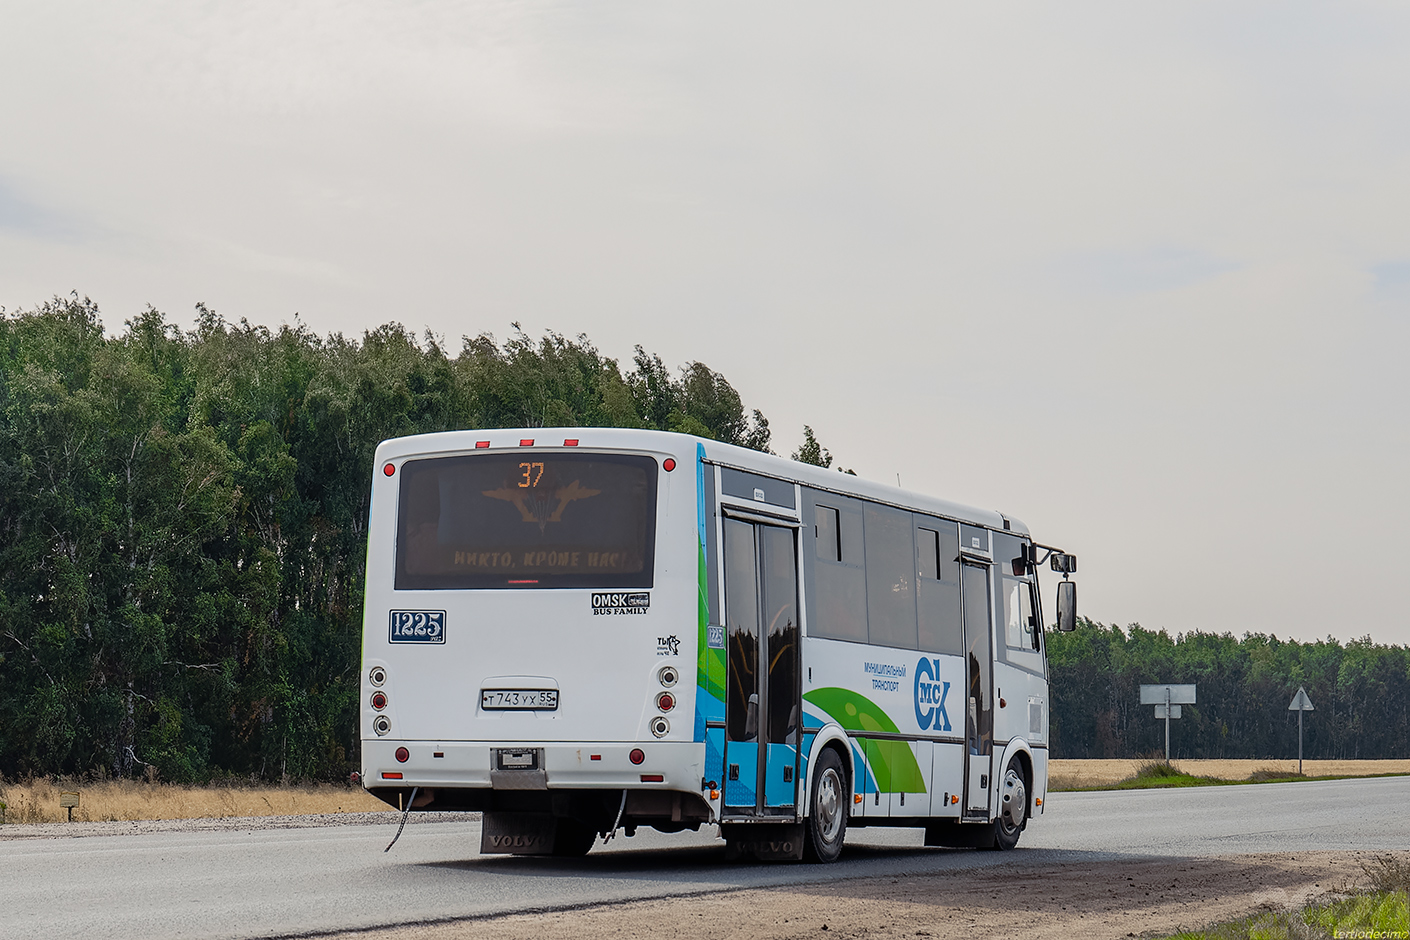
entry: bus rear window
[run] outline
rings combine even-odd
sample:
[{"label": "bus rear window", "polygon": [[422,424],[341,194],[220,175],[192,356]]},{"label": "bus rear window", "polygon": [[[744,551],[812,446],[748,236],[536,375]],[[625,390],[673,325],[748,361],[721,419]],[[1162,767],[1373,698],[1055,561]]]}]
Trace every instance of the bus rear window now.
[{"label": "bus rear window", "polygon": [[422,459],[405,462],[401,470],[395,587],[399,590],[607,587],[652,587],[657,467],[655,459],[645,456],[519,452]]}]

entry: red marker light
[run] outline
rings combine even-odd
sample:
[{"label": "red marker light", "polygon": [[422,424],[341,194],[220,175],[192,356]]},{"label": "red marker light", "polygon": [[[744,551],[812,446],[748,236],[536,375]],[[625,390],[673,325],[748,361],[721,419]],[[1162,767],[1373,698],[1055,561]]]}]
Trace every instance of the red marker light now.
[{"label": "red marker light", "polygon": [[670,472],[674,470],[676,466],[676,463],[673,458],[668,457],[664,461],[662,465],[666,472]]},{"label": "red marker light", "polygon": [[572,447],[576,447],[579,443],[579,439],[565,439],[564,446]]},{"label": "red marker light", "polygon": [[639,748],[633,748],[629,754],[629,760],[634,764],[638,765],[644,762],[645,756],[643,751]]},{"label": "red marker light", "polygon": [[400,772],[383,772],[381,775],[383,779],[391,779],[398,780],[403,779],[403,774]]},{"label": "red marker light", "polygon": [[663,782],[665,777],[661,774],[642,774],[640,777],[641,782]]},{"label": "red marker light", "polygon": [[403,747],[399,747],[395,752],[395,757],[398,762],[406,763],[409,759],[409,752],[407,748]]},{"label": "red marker light", "polygon": [[475,445],[475,449],[487,449],[490,445],[490,441],[477,441]]},{"label": "red marker light", "polygon": [[522,439],[518,442],[520,446],[534,446],[534,439]]},{"label": "red marker light", "polygon": [[537,579],[527,580],[514,580],[512,579],[507,582],[509,584],[536,584],[540,582]]},{"label": "red marker light", "polygon": [[384,476],[390,477],[394,475],[396,471],[394,464],[388,462],[383,469]]},{"label": "red marker light", "polygon": [[599,761],[602,759],[600,754],[593,754],[589,756],[591,761]]}]

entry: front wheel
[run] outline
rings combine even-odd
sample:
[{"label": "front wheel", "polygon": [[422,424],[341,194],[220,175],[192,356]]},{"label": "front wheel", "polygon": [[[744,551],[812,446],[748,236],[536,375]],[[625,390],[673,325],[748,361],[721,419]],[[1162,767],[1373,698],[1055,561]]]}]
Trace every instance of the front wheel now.
[{"label": "front wheel", "polygon": [[1028,811],[1027,782],[1020,759],[1016,756],[1010,760],[1000,788],[1000,811],[994,823],[994,848],[1001,850],[1013,849],[1017,844],[1021,833],[1026,826]]},{"label": "front wheel", "polygon": [[816,762],[810,794],[809,813],[805,823],[804,853],[807,860],[817,862],[833,862],[840,856],[845,836],[850,805],[850,789],[847,785],[847,776],[840,759],[835,751],[829,748],[823,751]]}]

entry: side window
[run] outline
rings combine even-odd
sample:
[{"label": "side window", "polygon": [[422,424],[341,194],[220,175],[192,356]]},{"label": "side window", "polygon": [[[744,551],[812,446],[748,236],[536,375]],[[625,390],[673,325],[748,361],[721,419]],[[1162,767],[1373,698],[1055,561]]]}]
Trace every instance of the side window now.
[{"label": "side window", "polygon": [[959,543],[958,528],[955,523],[916,516],[917,567],[918,647],[925,651],[943,653],[964,654],[963,619],[959,578]]},{"label": "side window", "polygon": [[853,500],[819,495],[819,501],[815,506],[815,539],[812,606],[809,612],[809,632],[812,636],[861,642],[867,642],[867,591],[863,551],[862,512]]},{"label": "side window", "polygon": [[915,552],[912,539],[912,517],[910,513],[874,504],[867,504],[865,510],[865,555],[867,612],[869,627],[869,641],[873,644],[914,650],[917,645],[915,590]]},{"label": "side window", "polygon": [[918,525],[916,532],[917,552],[917,567],[919,579],[938,580],[940,571],[939,558],[939,532]]},{"label": "side window", "polygon": [[1005,640],[1008,647],[1014,649],[1038,650],[1040,631],[1030,584],[1026,579],[1003,577]]},{"label": "side window", "polygon": [[816,505],[815,512],[816,555],[820,560],[837,562],[842,560],[838,509],[822,505]]}]

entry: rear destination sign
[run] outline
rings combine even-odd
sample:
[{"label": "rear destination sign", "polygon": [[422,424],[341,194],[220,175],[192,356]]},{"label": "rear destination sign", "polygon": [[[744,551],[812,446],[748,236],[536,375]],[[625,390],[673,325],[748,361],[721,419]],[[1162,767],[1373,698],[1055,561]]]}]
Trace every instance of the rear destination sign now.
[{"label": "rear destination sign", "polygon": [[649,613],[650,597],[649,592],[601,592],[592,594],[592,615],[643,615]]}]

